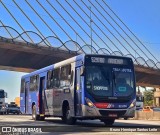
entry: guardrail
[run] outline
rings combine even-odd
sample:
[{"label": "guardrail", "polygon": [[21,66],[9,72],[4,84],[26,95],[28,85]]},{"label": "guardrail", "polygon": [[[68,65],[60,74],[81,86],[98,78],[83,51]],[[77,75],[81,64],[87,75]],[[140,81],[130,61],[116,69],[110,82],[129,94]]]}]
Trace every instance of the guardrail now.
[{"label": "guardrail", "polygon": [[160,120],[160,112],[154,111],[146,112],[140,111],[136,111],[135,118],[133,119],[142,120]]}]

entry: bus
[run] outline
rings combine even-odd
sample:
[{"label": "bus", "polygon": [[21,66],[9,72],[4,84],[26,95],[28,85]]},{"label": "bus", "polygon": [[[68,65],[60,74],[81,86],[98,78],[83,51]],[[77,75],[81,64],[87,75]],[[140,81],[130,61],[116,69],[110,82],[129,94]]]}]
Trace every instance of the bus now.
[{"label": "bus", "polygon": [[135,78],[134,67],[132,59],[127,57],[113,56],[109,55],[82,54],[74,57],[46,67],[33,72],[26,75],[22,76],[21,80],[20,103],[20,109],[22,113],[28,114],[32,114],[32,119],[37,120],[43,120],[47,117],[60,117],[65,123],[70,124],[74,124],[77,120],[96,119],[100,119],[106,125],[112,125],[116,119],[121,118],[130,118],[134,117],[135,112],[136,96],[136,91]]},{"label": "bus", "polygon": [[7,108],[6,97],[7,99],[7,92],[6,92],[2,89],[0,89],[0,114],[6,114]]}]

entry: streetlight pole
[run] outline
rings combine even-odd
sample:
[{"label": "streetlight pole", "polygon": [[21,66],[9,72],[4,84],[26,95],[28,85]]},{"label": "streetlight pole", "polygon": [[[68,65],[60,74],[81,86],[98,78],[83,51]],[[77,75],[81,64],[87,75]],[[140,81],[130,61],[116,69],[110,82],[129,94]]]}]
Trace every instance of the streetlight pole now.
[{"label": "streetlight pole", "polygon": [[92,24],[93,20],[91,18],[91,7],[89,7],[90,9],[90,25],[91,37],[91,55],[92,53]]}]

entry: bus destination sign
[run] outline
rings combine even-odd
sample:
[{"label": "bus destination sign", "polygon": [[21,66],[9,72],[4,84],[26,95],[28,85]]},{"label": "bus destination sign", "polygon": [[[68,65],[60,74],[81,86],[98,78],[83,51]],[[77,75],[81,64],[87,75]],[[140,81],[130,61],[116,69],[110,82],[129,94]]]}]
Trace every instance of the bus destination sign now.
[{"label": "bus destination sign", "polygon": [[91,57],[91,62],[94,63],[104,63],[113,64],[117,64],[121,65],[122,64],[126,64],[126,61],[122,59],[109,58],[95,57]]},{"label": "bus destination sign", "polygon": [[109,58],[108,61],[109,64],[124,64],[124,63],[123,59],[117,59]]},{"label": "bus destination sign", "polygon": [[91,62],[94,63],[105,63],[105,58],[97,57],[91,57]]}]

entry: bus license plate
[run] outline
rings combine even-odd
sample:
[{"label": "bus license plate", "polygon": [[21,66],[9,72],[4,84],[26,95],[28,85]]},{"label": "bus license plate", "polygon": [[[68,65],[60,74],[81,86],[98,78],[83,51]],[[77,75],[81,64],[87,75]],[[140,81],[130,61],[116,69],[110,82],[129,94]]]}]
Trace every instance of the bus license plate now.
[{"label": "bus license plate", "polygon": [[117,117],[117,114],[110,114],[107,116],[112,117]]}]

